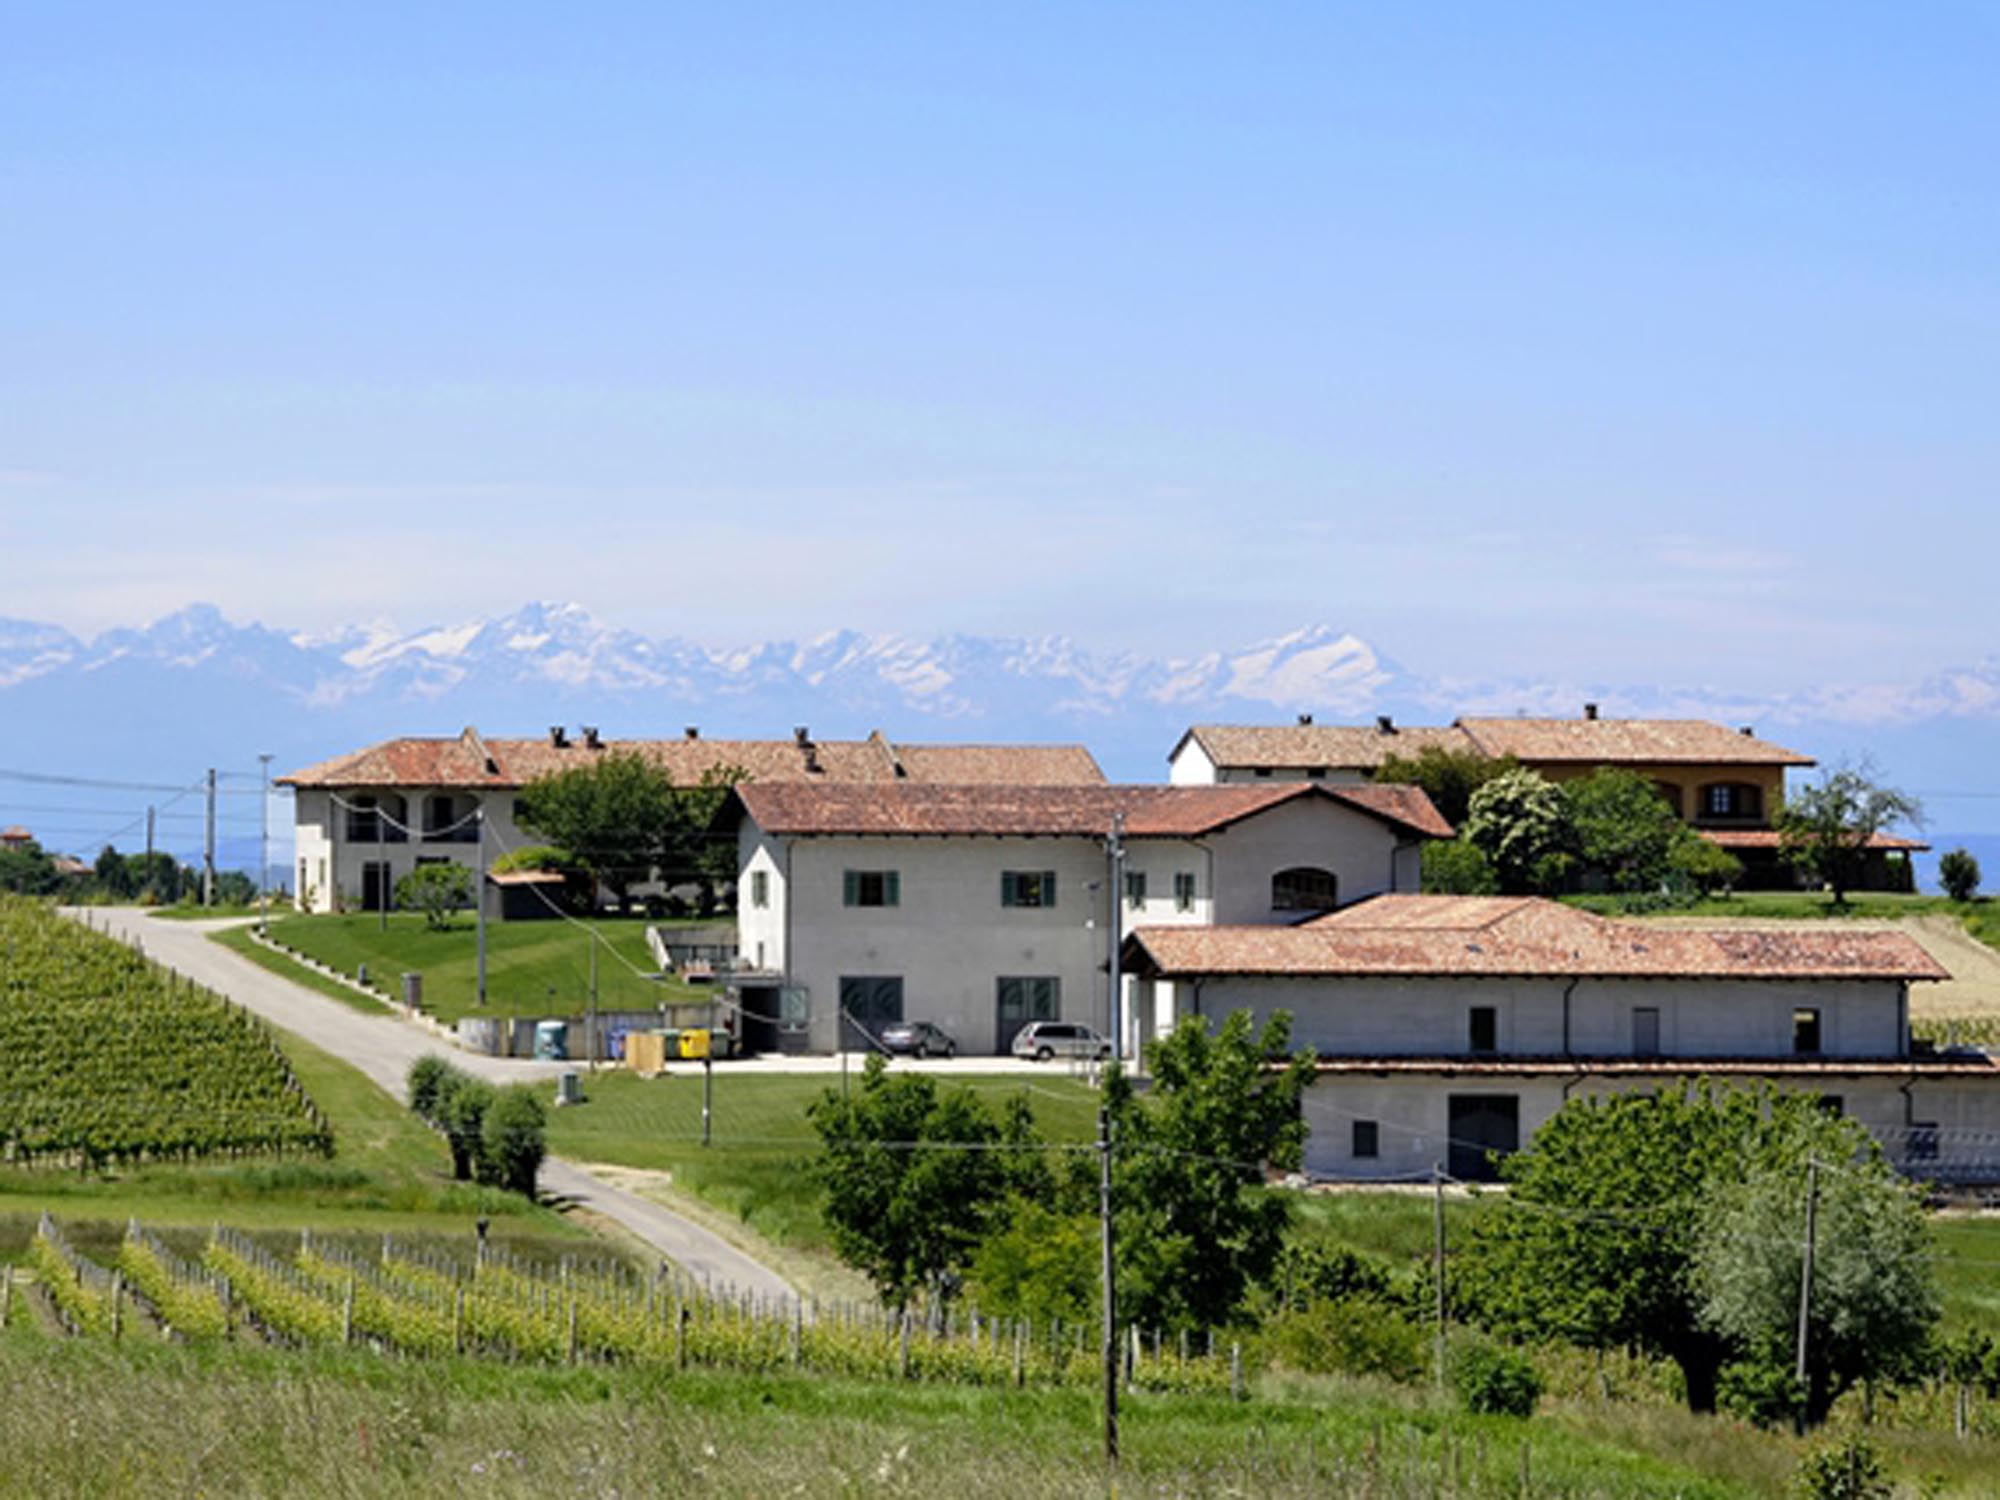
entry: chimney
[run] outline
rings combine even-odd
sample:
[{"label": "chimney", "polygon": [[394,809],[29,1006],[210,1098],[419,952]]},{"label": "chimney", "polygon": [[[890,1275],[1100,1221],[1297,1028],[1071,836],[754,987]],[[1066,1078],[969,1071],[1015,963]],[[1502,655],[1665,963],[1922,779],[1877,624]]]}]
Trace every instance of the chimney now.
[{"label": "chimney", "polygon": [[551,746],[558,749],[567,748],[568,742],[566,729],[562,726],[550,726],[549,735],[549,741]]},{"label": "chimney", "polygon": [[597,726],[583,726],[582,730],[585,746],[590,749],[597,749],[602,748],[599,732]]},{"label": "chimney", "polygon": [[1595,721],[1599,716],[1599,705],[1594,702],[1585,702],[1584,707],[1584,720]]},{"label": "chimney", "polygon": [[689,741],[697,741],[700,737],[700,731],[698,726],[690,725],[685,727],[684,732],[685,738]]},{"label": "chimney", "polygon": [[797,726],[794,731],[795,743],[802,748],[809,748],[812,743],[808,726]]},{"label": "chimney", "polygon": [[1314,721],[1312,713],[1302,713],[1297,716],[1297,722],[1300,727],[1310,727]]},{"label": "chimney", "polygon": [[1376,721],[1378,733],[1386,735],[1397,733],[1391,715],[1378,715]]},{"label": "chimney", "polygon": [[1755,734],[1754,726],[1748,725],[1740,726],[1739,732],[1742,736],[1754,738]]}]

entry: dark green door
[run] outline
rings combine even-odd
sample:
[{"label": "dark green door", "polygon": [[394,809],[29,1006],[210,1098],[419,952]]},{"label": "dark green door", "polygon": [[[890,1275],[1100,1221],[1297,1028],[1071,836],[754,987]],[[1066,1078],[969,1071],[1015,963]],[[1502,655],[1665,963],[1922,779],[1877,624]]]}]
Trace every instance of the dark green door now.
[{"label": "dark green door", "polygon": [[1448,1171],[1453,1178],[1463,1181],[1498,1181],[1497,1158],[1514,1152],[1519,1147],[1519,1120],[1518,1097],[1513,1095],[1448,1095],[1449,1146]]},{"label": "dark green door", "polygon": [[884,1026],[903,1020],[903,982],[901,976],[842,976],[839,982],[842,1047],[844,1051],[878,1050],[877,1038]]},{"label": "dark green door", "polygon": [[1056,977],[1001,977],[997,985],[996,1054],[1007,1055],[1015,1037],[1022,1027],[1033,1021],[1058,1019],[1060,1014],[1060,979]]}]

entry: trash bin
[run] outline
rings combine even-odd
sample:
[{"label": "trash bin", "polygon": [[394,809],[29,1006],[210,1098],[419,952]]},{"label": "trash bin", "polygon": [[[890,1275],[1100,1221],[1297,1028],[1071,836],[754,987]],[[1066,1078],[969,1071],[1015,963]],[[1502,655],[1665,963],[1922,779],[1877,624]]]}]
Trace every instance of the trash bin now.
[{"label": "trash bin", "polygon": [[562,1021],[539,1021],[535,1027],[534,1056],[540,1060],[568,1060],[567,1036],[569,1023]]},{"label": "trash bin", "polygon": [[710,1032],[706,1029],[685,1029],[679,1033],[679,1056],[684,1059],[703,1059],[710,1056]]},{"label": "trash bin", "polygon": [[421,1009],[423,994],[423,975],[419,972],[406,972],[401,975],[403,991],[403,1002],[408,1009],[415,1010]]},{"label": "trash bin", "polygon": [[577,1105],[583,1102],[583,1095],[580,1073],[568,1069],[559,1075],[556,1103],[561,1106]]}]

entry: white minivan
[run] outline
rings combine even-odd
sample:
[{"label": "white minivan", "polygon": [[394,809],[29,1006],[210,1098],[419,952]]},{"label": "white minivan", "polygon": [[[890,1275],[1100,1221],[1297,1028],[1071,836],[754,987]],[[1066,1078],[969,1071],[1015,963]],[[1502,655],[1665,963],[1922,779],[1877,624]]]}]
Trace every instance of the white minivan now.
[{"label": "white minivan", "polygon": [[1107,1059],[1112,1054],[1109,1042],[1091,1027],[1080,1023],[1053,1021],[1034,1021],[1023,1027],[1015,1036],[1011,1049],[1013,1056],[1045,1062],[1056,1057]]}]

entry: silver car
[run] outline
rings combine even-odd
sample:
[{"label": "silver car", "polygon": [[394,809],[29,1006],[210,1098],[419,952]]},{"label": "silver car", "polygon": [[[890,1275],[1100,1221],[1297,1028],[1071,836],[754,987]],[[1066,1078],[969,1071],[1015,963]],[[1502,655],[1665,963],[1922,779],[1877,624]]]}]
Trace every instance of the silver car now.
[{"label": "silver car", "polygon": [[1057,1057],[1105,1059],[1111,1056],[1110,1043],[1091,1027],[1080,1023],[1055,1021],[1036,1021],[1026,1025],[1016,1034],[1011,1047],[1012,1055],[1044,1062]]}]

